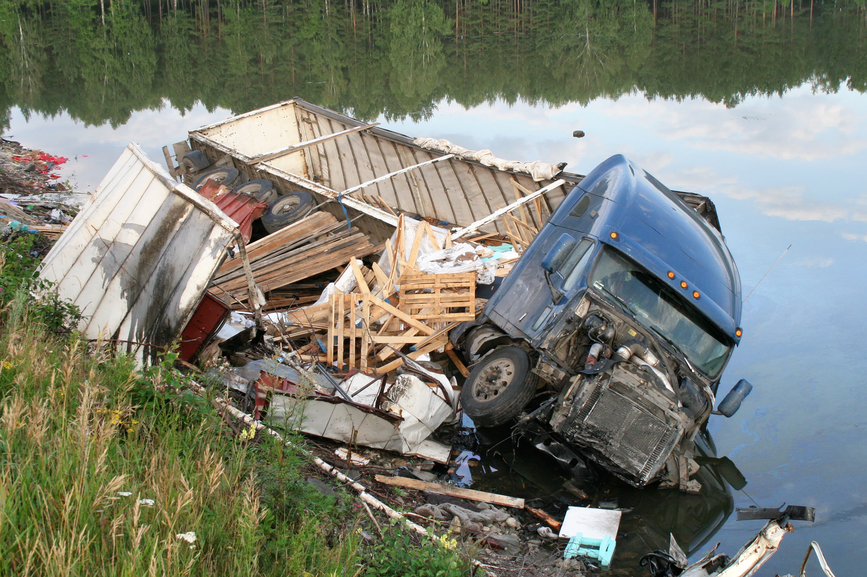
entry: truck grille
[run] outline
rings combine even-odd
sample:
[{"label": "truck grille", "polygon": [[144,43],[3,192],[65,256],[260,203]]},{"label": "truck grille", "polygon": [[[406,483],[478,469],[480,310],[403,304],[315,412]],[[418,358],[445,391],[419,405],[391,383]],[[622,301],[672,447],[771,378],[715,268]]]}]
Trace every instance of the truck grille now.
[{"label": "truck grille", "polygon": [[564,418],[557,419],[554,428],[565,440],[578,446],[589,456],[632,484],[641,487],[651,481],[662,466],[679,440],[682,433],[682,427],[666,407],[655,404],[653,400],[630,385],[615,381],[608,375],[585,381],[576,395],[576,401]]}]

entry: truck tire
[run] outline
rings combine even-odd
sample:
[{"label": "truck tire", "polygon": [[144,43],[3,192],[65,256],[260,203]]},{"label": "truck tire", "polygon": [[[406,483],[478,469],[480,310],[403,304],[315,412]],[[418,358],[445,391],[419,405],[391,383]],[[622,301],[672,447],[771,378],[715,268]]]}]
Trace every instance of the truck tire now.
[{"label": "truck tire", "polygon": [[292,191],[274,200],[261,218],[262,224],[269,233],[275,232],[294,222],[298,221],[309,213],[313,208],[315,204],[314,198],[309,192],[303,191]]},{"label": "truck tire", "polygon": [[464,411],[478,427],[491,427],[501,425],[516,417],[531,399],[537,390],[538,377],[531,372],[531,364],[529,354],[519,346],[508,346],[495,349],[477,363],[465,381],[461,394],[461,400]]},{"label": "truck tire", "polygon": [[277,199],[278,195],[272,182],[266,179],[255,179],[247,182],[235,188],[236,193],[249,195],[254,197],[258,200],[265,202],[270,203]]},{"label": "truck tire", "polygon": [[206,169],[211,165],[211,163],[202,151],[194,150],[184,155],[181,162],[188,173],[193,174]]},{"label": "truck tire", "polygon": [[192,188],[198,192],[208,180],[214,180],[218,183],[231,188],[239,182],[240,177],[240,173],[235,167],[222,167],[206,172],[194,181]]}]

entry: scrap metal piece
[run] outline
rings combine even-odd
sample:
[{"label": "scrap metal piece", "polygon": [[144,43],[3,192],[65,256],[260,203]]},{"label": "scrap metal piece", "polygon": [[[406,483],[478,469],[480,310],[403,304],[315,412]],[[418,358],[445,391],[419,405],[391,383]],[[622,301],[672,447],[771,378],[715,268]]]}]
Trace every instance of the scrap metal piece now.
[{"label": "scrap metal piece", "polygon": [[529,437],[533,446],[551,456],[576,479],[583,480],[589,480],[595,477],[584,460],[567,446],[552,436],[539,425],[534,422],[529,422],[521,432]]},{"label": "scrap metal piece", "polygon": [[790,505],[784,508],[782,506],[778,508],[761,508],[755,507],[737,508],[737,520],[760,520],[783,519],[795,520],[815,522],[815,508],[806,506],[796,506]]},{"label": "scrap metal piece", "polygon": [[812,553],[815,552],[818,561],[822,569],[827,577],[835,577],[827,562],[819,545],[816,541],[812,541],[808,549],[800,570],[800,577],[805,577],[806,575],[805,568],[806,570],[806,565]]}]

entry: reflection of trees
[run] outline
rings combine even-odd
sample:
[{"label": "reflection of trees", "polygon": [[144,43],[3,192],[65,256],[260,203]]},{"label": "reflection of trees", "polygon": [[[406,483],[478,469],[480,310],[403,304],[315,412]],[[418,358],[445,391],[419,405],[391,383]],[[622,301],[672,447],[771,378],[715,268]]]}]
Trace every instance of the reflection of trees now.
[{"label": "reflection of trees", "polygon": [[867,90],[867,53],[863,48],[867,19],[867,0],[843,0],[797,4],[762,0],[715,2],[688,0],[482,0],[347,0],[337,3],[332,0],[57,0],[44,4],[34,0],[0,1],[0,122],[12,105],[50,115],[64,110],[87,123],[123,123],[132,110],[160,106],[164,99],[184,112],[197,102],[243,111],[296,95],[370,119],[379,115],[424,117],[444,97],[468,106],[498,99],[559,104],[641,91],[649,97],[679,98],[696,96],[733,106],[750,94],[777,94],[808,81],[818,90],[834,91],[843,83],[857,90]]},{"label": "reflection of trees", "polygon": [[552,26],[550,35],[542,42],[537,42],[537,49],[552,78],[565,84],[572,96],[564,95],[567,100],[575,99],[585,101],[603,94],[619,93],[632,87],[630,73],[635,71],[649,55],[652,36],[652,18],[645,6],[626,0],[603,1],[595,0],[569,0],[561,5],[561,15]]},{"label": "reflection of trees", "polygon": [[396,0],[388,10],[387,17],[389,22],[388,35],[388,57],[392,67],[390,71],[390,83],[401,108],[406,111],[417,111],[431,102],[431,97],[440,87],[440,74],[446,65],[442,42],[443,35],[449,32],[449,23],[440,6],[429,0]]},{"label": "reflection of trees", "polygon": [[14,27],[8,37],[10,49],[7,54],[7,61],[9,65],[7,83],[10,95],[23,104],[22,108],[29,107],[41,91],[45,65],[47,59],[39,31],[29,22],[17,15],[12,22]]}]

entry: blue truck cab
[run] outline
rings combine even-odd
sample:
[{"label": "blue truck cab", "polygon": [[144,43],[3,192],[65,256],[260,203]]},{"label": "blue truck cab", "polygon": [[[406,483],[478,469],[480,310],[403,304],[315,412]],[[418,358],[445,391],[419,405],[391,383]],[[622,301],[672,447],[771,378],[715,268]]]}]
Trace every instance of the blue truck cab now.
[{"label": "blue truck cab", "polygon": [[[574,458],[588,458],[639,488],[657,479],[685,490],[698,490],[689,479],[696,435],[713,410],[720,377],[741,335],[741,287],[737,268],[723,238],[713,202],[701,195],[673,192],[625,157],[618,155],[606,160],[578,183],[546,223],[486,305],[481,317],[451,334],[473,368],[461,394],[464,410],[478,426],[495,426],[519,419],[518,430],[534,436],[538,446],[557,446],[556,456],[574,464]],[[732,415],[751,386],[743,380],[719,409]]]}]

